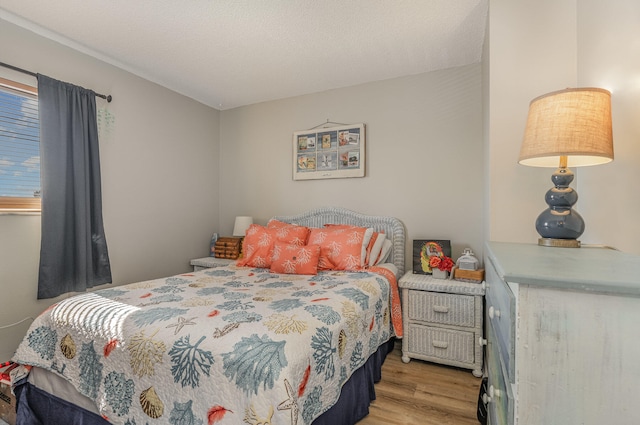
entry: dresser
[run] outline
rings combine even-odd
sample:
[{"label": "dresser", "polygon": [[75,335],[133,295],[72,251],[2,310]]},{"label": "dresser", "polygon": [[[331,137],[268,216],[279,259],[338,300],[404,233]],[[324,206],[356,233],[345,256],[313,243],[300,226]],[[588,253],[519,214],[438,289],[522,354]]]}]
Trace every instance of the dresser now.
[{"label": "dresser", "polygon": [[479,342],[482,336],[483,320],[483,305],[484,285],[480,283],[470,283],[452,280],[436,279],[430,275],[414,274],[409,270],[399,281],[399,286],[402,292],[403,318],[404,336],[402,340],[402,359],[406,364],[413,358],[470,369],[476,377],[482,376],[483,349]]},{"label": "dresser", "polygon": [[563,425],[640,424],[640,257],[605,248],[555,248],[526,244],[488,242],[485,255],[486,301],[486,357],[487,393],[484,397],[488,411],[489,423],[495,425]]}]

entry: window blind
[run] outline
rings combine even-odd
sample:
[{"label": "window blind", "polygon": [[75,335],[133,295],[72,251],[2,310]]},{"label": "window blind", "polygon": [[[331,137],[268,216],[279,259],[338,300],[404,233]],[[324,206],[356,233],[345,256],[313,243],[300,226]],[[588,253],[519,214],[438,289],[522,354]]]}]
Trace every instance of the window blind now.
[{"label": "window blind", "polygon": [[[38,102],[36,95],[26,90],[21,89],[19,84],[16,89],[8,85],[5,80],[0,85],[0,203],[2,207],[9,208],[13,206],[19,209],[20,198],[33,208],[33,200],[40,197],[40,160],[39,137]],[[19,197],[18,201],[10,199]]]}]

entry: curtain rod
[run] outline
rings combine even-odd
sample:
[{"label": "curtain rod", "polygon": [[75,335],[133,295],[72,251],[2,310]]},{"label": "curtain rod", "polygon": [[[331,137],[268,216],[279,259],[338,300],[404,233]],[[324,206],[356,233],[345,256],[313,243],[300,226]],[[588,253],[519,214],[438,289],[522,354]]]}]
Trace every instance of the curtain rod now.
[{"label": "curtain rod", "polygon": [[[37,74],[33,72],[24,69],[11,65],[1,62],[0,61],[0,66],[1,66],[26,74],[30,75],[37,78]],[[107,100],[107,102],[111,102],[112,100],[112,96],[110,95],[105,95],[97,93],[94,92],[96,96]]]}]

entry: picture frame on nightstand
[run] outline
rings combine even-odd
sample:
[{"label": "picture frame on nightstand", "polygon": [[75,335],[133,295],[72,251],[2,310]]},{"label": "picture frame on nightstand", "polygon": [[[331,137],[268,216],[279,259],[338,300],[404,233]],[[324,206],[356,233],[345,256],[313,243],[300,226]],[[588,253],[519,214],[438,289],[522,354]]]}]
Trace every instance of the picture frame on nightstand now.
[{"label": "picture frame on nightstand", "polygon": [[413,261],[413,274],[432,274],[431,268],[429,266],[429,257],[434,255],[451,257],[451,244],[450,240],[423,239],[413,240],[413,251],[412,255]]}]

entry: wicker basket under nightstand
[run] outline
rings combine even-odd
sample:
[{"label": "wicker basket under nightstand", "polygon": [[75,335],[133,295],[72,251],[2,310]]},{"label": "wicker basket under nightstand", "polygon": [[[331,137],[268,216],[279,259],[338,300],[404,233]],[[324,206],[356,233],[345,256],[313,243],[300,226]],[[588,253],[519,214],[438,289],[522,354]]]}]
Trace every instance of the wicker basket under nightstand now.
[{"label": "wicker basket under nightstand", "polygon": [[404,336],[402,340],[402,360],[406,363],[415,358],[448,365],[471,369],[474,376],[478,377],[482,376],[483,349],[479,339],[483,336],[483,308],[484,284],[463,282],[452,280],[435,279],[430,275],[414,274],[410,270],[399,280],[402,296]]}]

